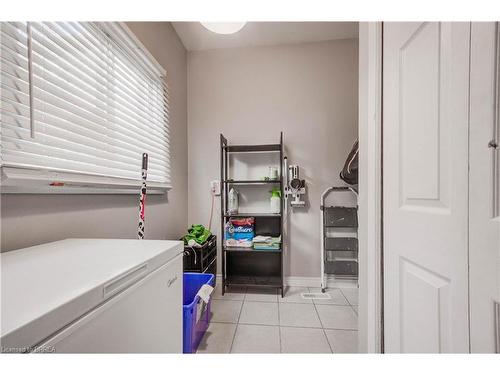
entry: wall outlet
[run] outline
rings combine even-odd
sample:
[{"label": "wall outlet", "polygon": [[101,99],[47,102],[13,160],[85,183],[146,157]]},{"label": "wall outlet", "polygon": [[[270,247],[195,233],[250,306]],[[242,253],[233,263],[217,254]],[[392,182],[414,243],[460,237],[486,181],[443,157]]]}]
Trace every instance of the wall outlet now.
[{"label": "wall outlet", "polygon": [[218,180],[214,180],[210,182],[211,186],[211,191],[214,196],[220,196],[221,192],[221,182]]}]

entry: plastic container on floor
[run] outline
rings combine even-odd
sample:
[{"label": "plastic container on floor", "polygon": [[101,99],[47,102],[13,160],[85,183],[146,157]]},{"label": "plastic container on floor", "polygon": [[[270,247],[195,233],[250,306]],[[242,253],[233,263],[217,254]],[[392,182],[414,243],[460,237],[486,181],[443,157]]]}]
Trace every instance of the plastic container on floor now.
[{"label": "plastic container on floor", "polygon": [[197,294],[201,287],[205,284],[215,287],[215,276],[212,274],[190,273],[184,273],[183,280],[183,353],[195,353],[202,338],[209,325],[210,315],[211,299],[203,311],[199,311],[204,305]]}]

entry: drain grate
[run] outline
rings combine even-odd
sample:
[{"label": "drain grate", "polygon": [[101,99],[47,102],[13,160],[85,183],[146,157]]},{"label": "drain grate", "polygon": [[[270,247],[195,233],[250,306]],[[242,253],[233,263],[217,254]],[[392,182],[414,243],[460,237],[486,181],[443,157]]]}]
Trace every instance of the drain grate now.
[{"label": "drain grate", "polygon": [[331,296],[327,293],[302,293],[301,295],[303,299],[315,299],[322,300],[331,299]]}]

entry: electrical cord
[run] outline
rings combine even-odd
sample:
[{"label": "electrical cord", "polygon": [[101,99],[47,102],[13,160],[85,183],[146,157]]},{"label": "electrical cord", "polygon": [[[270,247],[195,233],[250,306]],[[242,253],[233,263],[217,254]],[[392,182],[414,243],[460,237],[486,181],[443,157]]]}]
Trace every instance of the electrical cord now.
[{"label": "electrical cord", "polygon": [[212,222],[213,212],[215,196],[211,190],[211,204],[210,215],[209,219],[208,230],[211,231],[211,226]]}]

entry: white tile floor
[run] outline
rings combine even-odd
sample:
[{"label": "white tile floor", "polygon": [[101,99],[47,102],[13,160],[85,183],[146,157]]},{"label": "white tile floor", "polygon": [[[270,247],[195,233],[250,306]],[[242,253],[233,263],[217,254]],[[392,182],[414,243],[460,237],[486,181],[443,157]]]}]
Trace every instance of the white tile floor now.
[{"label": "white tile floor", "polygon": [[290,287],[286,289],[285,299],[280,297],[277,289],[249,288],[231,288],[222,296],[219,284],[213,298],[211,323],[198,348],[199,353],[357,353],[357,318],[358,290],[354,288],[350,289],[332,289],[326,290],[332,299],[303,299],[302,293],[320,293],[320,288],[308,288]]}]

